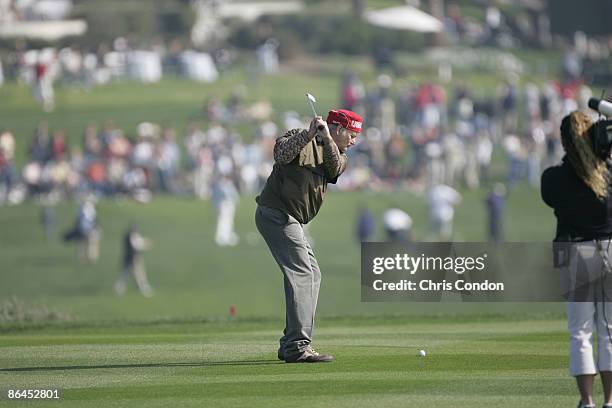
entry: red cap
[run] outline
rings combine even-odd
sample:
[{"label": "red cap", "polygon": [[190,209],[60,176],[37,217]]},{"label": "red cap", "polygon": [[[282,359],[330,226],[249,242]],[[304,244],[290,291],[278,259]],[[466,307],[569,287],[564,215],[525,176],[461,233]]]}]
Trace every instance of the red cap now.
[{"label": "red cap", "polygon": [[347,110],[341,109],[339,110],[333,110],[329,111],[326,121],[329,124],[337,124],[353,132],[360,133],[362,128],[363,120],[359,115],[354,112]]}]

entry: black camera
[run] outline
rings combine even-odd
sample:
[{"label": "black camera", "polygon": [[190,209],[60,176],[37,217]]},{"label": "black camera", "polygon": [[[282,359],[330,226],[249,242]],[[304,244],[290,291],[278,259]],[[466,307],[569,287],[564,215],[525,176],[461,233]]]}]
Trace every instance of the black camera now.
[{"label": "black camera", "polygon": [[[612,120],[604,120],[602,119],[595,123],[590,130],[590,136],[593,147],[593,150],[597,156],[604,160],[608,158],[612,149]],[[591,98],[588,102],[588,106],[599,113],[608,117],[612,116],[612,103],[608,102],[608,101]]]},{"label": "black camera", "polygon": [[590,131],[590,135],[591,141],[593,145],[593,149],[596,155],[602,159],[606,159],[610,156],[610,152],[612,148],[612,120],[600,120],[593,125]]}]

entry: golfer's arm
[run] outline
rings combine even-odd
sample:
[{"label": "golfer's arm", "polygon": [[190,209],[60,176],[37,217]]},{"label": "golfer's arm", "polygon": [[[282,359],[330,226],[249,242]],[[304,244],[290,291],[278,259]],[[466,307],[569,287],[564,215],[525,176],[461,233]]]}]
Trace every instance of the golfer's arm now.
[{"label": "golfer's arm", "polygon": [[337,145],[331,140],[324,142],[323,149],[323,165],[326,173],[329,179],[334,179],[343,173],[346,167],[347,161],[347,155],[340,153]]},{"label": "golfer's arm", "polygon": [[274,161],[281,164],[287,164],[291,162],[307,144],[311,141],[313,136],[309,135],[308,130],[292,129],[283,136],[277,139],[274,148]]}]

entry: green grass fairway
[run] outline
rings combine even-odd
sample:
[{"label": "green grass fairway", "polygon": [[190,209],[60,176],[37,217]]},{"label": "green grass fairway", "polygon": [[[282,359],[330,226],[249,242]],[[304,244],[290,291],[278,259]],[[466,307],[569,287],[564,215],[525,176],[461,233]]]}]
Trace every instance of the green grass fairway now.
[{"label": "green grass fairway", "polygon": [[[96,265],[82,265],[77,262],[75,246],[62,243],[58,235],[72,225],[76,204],[64,204],[58,207],[57,241],[47,242],[39,222],[40,207],[33,203],[12,207],[0,207],[0,227],[9,233],[0,233],[0,310],[3,301],[15,295],[31,307],[47,306],[74,316],[80,321],[119,320],[167,320],[227,316],[230,305],[236,305],[239,317],[284,317],[284,301],[281,274],[254,225],[255,202],[252,197],[245,197],[238,208],[236,226],[241,242],[237,247],[217,247],[213,240],[216,222],[214,209],[210,203],[195,200],[160,197],[147,206],[128,201],[102,201],[99,206],[99,221],[103,231],[100,260]],[[399,205],[410,213],[414,220],[414,235],[417,240],[425,239],[428,229],[428,212],[423,197],[407,193],[330,193],[320,213],[310,226],[314,247],[323,275],[318,315],[323,317],[431,313],[500,313],[498,306],[479,303],[457,305],[398,303],[360,303],[360,247],[355,241],[353,230],[358,207],[366,204],[376,214],[378,230],[375,239],[384,240],[381,219],[384,210],[391,205]],[[156,294],[151,300],[139,295],[132,284],[127,296],[117,297],[111,288],[119,272],[121,239],[124,229],[133,221],[138,222],[143,234],[153,239],[153,249],[144,255],[150,279]],[[540,203],[534,190],[522,186],[509,195],[506,219],[506,236],[509,241],[549,241],[553,234],[553,222],[550,210]],[[455,228],[457,241],[486,241],[485,228],[484,191],[464,192],[464,199],[457,211]],[[544,312],[539,304],[525,305],[507,304],[505,308],[513,312],[532,310]]]},{"label": "green grass fairway", "polygon": [[[282,324],[280,320],[152,325],[125,325],[60,328],[5,333],[0,339],[0,389],[59,387],[63,392],[62,401],[48,404],[65,407],[166,407],[274,407],[302,405],[312,407],[479,407],[492,406],[499,408],[573,406],[577,399],[573,381],[568,374],[565,323],[562,319],[529,320],[492,318],[332,319],[322,320],[317,332],[317,348],[335,354],[338,361],[325,364],[285,364],[276,360],[276,342]],[[422,358],[417,355],[420,349],[427,349],[428,355]],[[5,393],[0,400],[0,406],[7,403]],[[25,402],[11,402],[15,406],[27,406]],[[47,405],[37,401],[34,406]]]}]

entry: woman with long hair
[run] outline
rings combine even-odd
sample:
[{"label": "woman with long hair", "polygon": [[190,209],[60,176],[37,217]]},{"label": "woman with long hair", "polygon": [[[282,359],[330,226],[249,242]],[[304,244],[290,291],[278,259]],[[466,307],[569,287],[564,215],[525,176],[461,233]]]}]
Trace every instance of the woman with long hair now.
[{"label": "woman with long hair", "polygon": [[[562,120],[560,131],[565,155],[561,164],[549,168],[543,173],[541,187],[543,200],[553,209],[557,220],[556,242],[568,242],[566,256],[561,256],[561,269],[568,277],[572,277],[567,306],[569,339],[570,372],[576,379],[581,398],[578,408],[595,408],[593,397],[594,378],[599,372],[603,384],[604,408],[612,408],[612,327],[607,319],[612,318],[612,304],[606,300],[612,293],[606,294],[605,277],[607,270],[607,260],[610,256],[612,231],[612,201],[610,195],[610,172],[605,158],[599,157],[593,148],[592,135],[594,128],[592,118],[586,113],[576,110]],[[596,354],[593,345],[596,332],[598,340]]]}]

